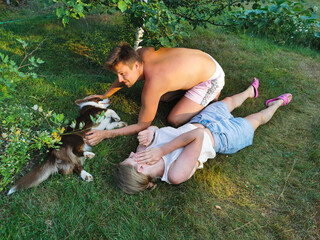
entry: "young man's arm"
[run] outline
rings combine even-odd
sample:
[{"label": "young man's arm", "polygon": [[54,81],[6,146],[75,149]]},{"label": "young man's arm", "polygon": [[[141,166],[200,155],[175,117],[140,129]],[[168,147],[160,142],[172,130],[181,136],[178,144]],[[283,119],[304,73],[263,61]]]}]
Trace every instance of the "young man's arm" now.
[{"label": "young man's arm", "polygon": [[118,91],[124,87],[124,84],[120,82],[119,82],[118,78],[117,78],[110,87],[107,91],[107,92],[102,95],[94,94],[96,95],[90,95],[84,98],[86,101],[86,99],[90,99],[96,97],[98,97],[102,99],[108,98],[114,94],[114,93]]},{"label": "young man's arm", "polygon": [[139,115],[139,119],[137,124],[133,124],[122,128],[111,130],[93,130],[89,131],[86,135],[86,141],[89,145],[93,146],[97,144],[101,141],[106,138],[110,138],[127,135],[132,135],[137,133],[145,129],[150,126],[156,114],[160,98],[159,91],[149,91],[145,92],[145,90],[142,94],[142,106]]},{"label": "young man's arm", "polygon": [[123,82],[119,82],[119,79],[117,78],[110,87],[104,95],[103,93],[103,99],[106,98],[110,97],[111,96],[116,92],[123,88],[124,86]]}]

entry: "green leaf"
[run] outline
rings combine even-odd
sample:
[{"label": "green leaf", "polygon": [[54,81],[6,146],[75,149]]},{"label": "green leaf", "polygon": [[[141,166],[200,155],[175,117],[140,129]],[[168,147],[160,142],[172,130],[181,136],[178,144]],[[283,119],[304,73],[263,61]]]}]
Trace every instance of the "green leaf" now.
[{"label": "green leaf", "polygon": [[170,46],[170,42],[168,38],[163,37],[159,37],[161,38],[159,39],[162,46],[167,47],[165,46]]},{"label": "green leaf", "polygon": [[314,35],[316,38],[320,38],[320,32],[315,32]]},{"label": "green leaf", "polygon": [[78,13],[79,17],[85,18],[83,17],[85,17],[84,13],[80,12]]},{"label": "green leaf", "polygon": [[67,16],[63,16],[62,21],[62,22],[65,27],[67,23],[68,25],[69,19],[69,17]]},{"label": "green leaf", "polygon": [[7,63],[8,61],[8,55],[6,55],[3,60],[4,63]]},{"label": "green leaf", "polygon": [[18,73],[19,77],[25,78],[25,74],[21,72]]},{"label": "green leaf", "polygon": [[122,11],[120,12],[124,12],[127,8],[127,3],[126,5],[125,1],[121,0],[118,2],[118,8]]},{"label": "green leaf", "polygon": [[35,61],[35,57],[33,55],[30,59],[29,57],[29,61],[32,63],[36,62]]},{"label": "green leaf", "polygon": [[39,58],[37,60],[38,65],[39,64],[43,64],[45,62]]},{"label": "green leaf", "polygon": [[293,11],[295,12],[302,11],[304,7],[302,3],[297,3],[299,2],[293,4]]},{"label": "green leaf", "polygon": [[311,18],[315,20],[316,19],[318,19],[318,15],[314,12],[312,12]]},{"label": "green leaf", "polygon": [[60,18],[65,15],[65,9],[62,7],[60,7],[56,9],[56,14],[58,17],[59,18]]},{"label": "green leaf", "polygon": [[278,8],[275,4],[273,4],[269,6],[269,11],[273,12],[277,12]]},{"label": "green leaf", "polygon": [[290,8],[288,4],[285,2],[280,5],[282,8],[289,9]]},{"label": "green leaf", "polygon": [[281,21],[281,19],[280,18],[276,18],[274,21],[275,24],[279,24]]},{"label": "green leaf", "polygon": [[71,16],[73,18],[77,19],[78,21],[79,18],[77,13],[71,13],[70,17]]},{"label": "green leaf", "polygon": [[17,41],[21,43],[24,48],[28,46],[28,44],[26,42],[21,39],[16,39]]},{"label": "green leaf", "polygon": [[93,123],[96,123],[96,119],[91,115],[90,114],[90,118]]},{"label": "green leaf", "polygon": [[84,10],[83,6],[84,5],[78,4],[74,6],[75,11],[78,13],[84,12],[82,11]]}]

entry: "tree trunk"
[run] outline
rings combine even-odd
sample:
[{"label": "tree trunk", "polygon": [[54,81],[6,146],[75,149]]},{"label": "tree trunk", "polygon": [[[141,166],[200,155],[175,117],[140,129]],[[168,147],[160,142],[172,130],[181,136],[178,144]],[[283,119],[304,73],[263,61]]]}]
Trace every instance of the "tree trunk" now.
[{"label": "tree trunk", "polygon": [[[140,46],[139,45],[142,40],[144,31],[142,28],[143,27],[139,27],[138,29],[137,27],[136,35],[136,39],[134,47],[135,51],[136,50],[142,47]],[[141,2],[144,1],[146,3],[148,3],[148,0],[141,0]]]},{"label": "tree trunk", "polygon": [[136,50],[140,48],[142,47],[140,46],[139,45],[142,40],[143,35],[144,31],[142,28],[143,27],[139,27],[138,29],[137,27],[136,35],[136,39],[134,47],[135,51]]}]

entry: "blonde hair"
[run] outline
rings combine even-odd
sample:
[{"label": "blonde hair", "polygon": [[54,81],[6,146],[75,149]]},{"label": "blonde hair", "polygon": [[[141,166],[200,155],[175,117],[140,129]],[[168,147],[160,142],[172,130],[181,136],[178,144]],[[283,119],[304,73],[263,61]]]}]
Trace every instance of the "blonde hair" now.
[{"label": "blonde hair", "polygon": [[117,186],[126,193],[129,194],[135,194],[145,190],[146,189],[152,190],[156,188],[157,185],[153,182],[157,179],[156,178],[139,173],[132,165],[123,163],[119,163],[121,164],[118,164],[117,168],[114,174],[115,181]]}]

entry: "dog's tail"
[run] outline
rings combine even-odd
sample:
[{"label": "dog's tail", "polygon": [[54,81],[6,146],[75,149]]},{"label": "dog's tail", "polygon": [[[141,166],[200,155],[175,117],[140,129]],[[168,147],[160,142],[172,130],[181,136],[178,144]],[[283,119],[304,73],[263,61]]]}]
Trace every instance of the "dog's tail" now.
[{"label": "dog's tail", "polygon": [[42,182],[46,180],[50,175],[57,172],[58,170],[56,166],[56,160],[55,156],[51,153],[52,154],[49,154],[45,161],[34,169],[29,173],[23,177],[19,179],[15,185],[10,189],[7,195],[10,195],[20,189],[25,189],[33,187],[38,185]]}]

